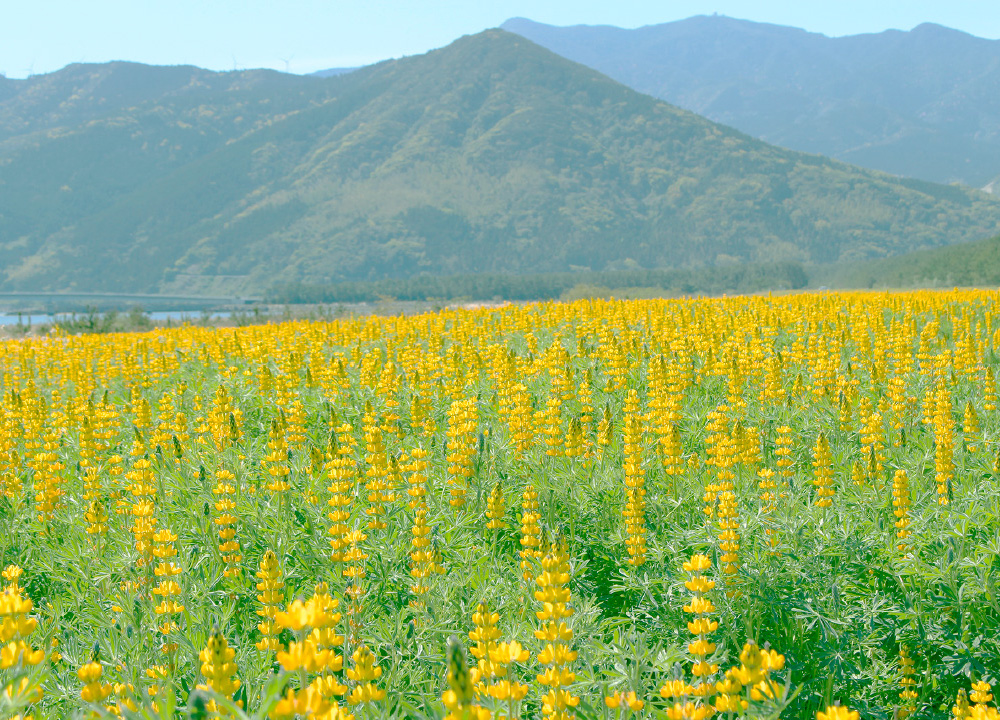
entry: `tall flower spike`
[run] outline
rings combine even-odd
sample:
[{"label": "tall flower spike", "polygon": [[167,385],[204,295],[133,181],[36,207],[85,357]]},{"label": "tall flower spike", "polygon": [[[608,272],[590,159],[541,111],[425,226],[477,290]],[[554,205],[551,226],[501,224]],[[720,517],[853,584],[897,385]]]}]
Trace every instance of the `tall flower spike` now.
[{"label": "tall flower spike", "polygon": [[158,560],[153,573],[158,579],[158,583],[150,592],[161,599],[154,608],[155,613],[162,620],[158,630],[164,637],[164,642],[161,647],[161,651],[167,658],[167,665],[163,672],[172,673],[174,668],[174,657],[178,649],[178,643],[171,637],[177,629],[175,616],[184,612],[185,606],[178,602],[183,591],[176,579],[181,573],[181,568],[173,559],[178,554],[174,544],[178,536],[166,528],[155,533],[153,553]]},{"label": "tall flower spike", "polygon": [[265,486],[276,498],[289,489],[290,485],[287,480],[290,473],[288,465],[288,447],[286,441],[286,431],[280,419],[276,418],[271,420],[267,444],[268,452],[260,463],[268,476]]},{"label": "tall flower spike", "polygon": [[852,463],[851,474],[851,479],[854,485],[860,487],[864,486],[867,478],[867,472],[865,467],[860,461],[855,461]]},{"label": "tall flower spike", "polygon": [[520,552],[522,573],[525,581],[529,581],[533,577],[535,560],[541,556],[541,530],[539,522],[541,516],[539,512],[538,494],[534,487],[529,485],[522,494],[521,531],[520,544],[522,548]]},{"label": "tall flower spike", "polygon": [[492,682],[497,673],[490,655],[496,650],[498,645],[497,641],[501,633],[497,626],[499,619],[499,614],[490,610],[486,603],[480,602],[472,617],[475,628],[469,633],[469,637],[474,643],[471,649],[471,654],[478,660],[476,688],[477,695],[485,695],[487,691],[487,684]]},{"label": "tall flower spike", "polygon": [[580,457],[584,452],[584,439],[582,423],[579,418],[573,418],[570,422],[564,441],[564,453],[566,457],[571,458]]},{"label": "tall flower spike", "polygon": [[781,691],[781,686],[769,676],[771,672],[783,670],[785,661],[784,656],[773,650],[763,650],[750,640],[744,646],[739,656],[740,664],[735,670],[737,679],[744,687],[749,689],[750,699],[757,702],[776,699]]},{"label": "tall flower spike", "polygon": [[345,694],[348,688],[339,682],[337,674],[342,670],[344,658],[336,651],[344,642],[344,637],[335,631],[341,620],[341,613],[337,611],[340,602],[331,596],[326,582],[317,585],[310,603],[319,611],[314,613],[316,624],[310,636],[320,652],[324,652],[325,666],[313,684],[324,698],[330,699]]},{"label": "tall flower spike", "polygon": [[993,698],[991,691],[991,684],[981,680],[972,685],[971,691],[969,695],[970,700],[975,704],[975,708],[986,708],[986,704],[990,702]]},{"label": "tall flower spike", "polygon": [[786,425],[782,425],[776,429],[777,435],[775,441],[775,447],[774,454],[777,458],[776,465],[780,476],[783,482],[787,484],[788,479],[792,477],[794,473],[793,466],[794,462],[791,456],[793,443],[792,432],[792,428]]},{"label": "tall flower spike", "polygon": [[362,545],[367,539],[368,535],[361,530],[355,529],[347,533],[348,549],[345,554],[344,561],[345,566],[342,572],[343,576],[349,579],[351,585],[345,590],[346,594],[353,598],[359,598],[363,593],[362,583],[366,575],[366,567],[365,562],[370,556],[362,550]]},{"label": "tall flower spike", "polygon": [[813,463],[815,470],[815,478],[813,483],[816,488],[817,498],[815,502],[816,507],[831,507],[834,494],[833,483],[833,460],[829,444],[825,434],[821,432],[818,437],[814,449],[814,458]]},{"label": "tall flower spike", "polygon": [[487,528],[495,530],[506,529],[507,525],[505,519],[505,503],[502,488],[499,482],[497,482],[490,494],[487,503],[486,515],[488,519]]},{"label": "tall flower spike", "polygon": [[987,412],[992,412],[996,410],[998,405],[997,398],[997,386],[994,373],[992,367],[987,367],[985,373],[983,384],[983,409]]},{"label": "tall flower spike", "polygon": [[330,493],[328,517],[331,523],[328,533],[330,537],[331,559],[335,562],[343,562],[348,543],[347,535],[350,530],[348,522],[351,516],[350,507],[352,503],[355,485],[357,481],[357,472],[355,462],[351,456],[355,442],[350,424],[344,423],[336,428],[335,435],[331,436],[330,449],[326,466],[327,477],[330,482],[328,489]]},{"label": "tall flower spike", "polygon": [[977,443],[981,428],[980,419],[971,400],[966,403],[964,411],[963,422],[963,429],[966,448],[967,452],[972,453],[978,452],[979,447]]},{"label": "tall flower spike", "polygon": [[[217,625],[210,636],[204,649],[200,651],[199,656],[201,663],[201,673],[205,679],[205,683],[197,685],[201,689],[210,689],[230,700],[241,684],[236,677],[235,651],[230,647]],[[210,701],[208,709],[210,713],[220,713],[215,701]]]},{"label": "tall flower spike", "polygon": [[92,537],[100,537],[107,534],[108,526],[108,517],[106,507],[104,501],[98,497],[90,501],[89,505],[84,517],[87,523],[86,533]]},{"label": "tall flower spike", "polygon": [[541,423],[541,434],[545,437],[546,455],[550,457],[557,457],[565,454],[562,435],[560,430],[561,422],[562,403],[560,398],[556,393],[546,400],[545,410],[541,412],[539,419]]},{"label": "tall flower spike", "polygon": [[[725,579],[727,596],[732,597],[738,592],[735,587],[740,564],[740,526],[735,488],[735,469],[741,456],[747,454],[740,449],[745,442],[745,433],[739,420],[729,429],[726,418],[727,406],[721,405],[710,415],[706,430],[712,430],[712,435],[706,438],[706,452],[710,451],[711,464],[716,467],[717,484],[708,484],[704,498],[706,505],[705,512],[709,517],[716,513],[719,532],[720,568]],[[717,509],[712,505],[717,499]]]},{"label": "tall flower spike", "polygon": [[357,528],[347,533],[348,548],[344,558],[344,568],[341,573],[350,583],[344,591],[345,596],[349,599],[350,603],[348,610],[348,622],[351,632],[350,638],[353,645],[358,639],[358,632],[361,625],[361,604],[365,592],[363,583],[367,573],[366,568],[366,561],[369,555],[362,550],[362,543],[367,539],[368,535]]},{"label": "tall flower spike", "polygon": [[473,474],[473,463],[476,452],[475,440],[478,417],[474,398],[465,398],[453,401],[448,410],[447,452],[450,505],[455,508],[462,507],[465,503],[465,497],[469,482]]},{"label": "tall flower spike", "polygon": [[377,702],[383,700],[386,694],[385,689],[378,688],[374,681],[380,678],[382,674],[382,668],[375,664],[375,657],[366,645],[362,644],[354,651],[352,658],[354,666],[346,671],[347,678],[356,683],[348,698],[348,702],[353,705]]},{"label": "tall flower spike", "polygon": [[968,720],[972,715],[968,696],[965,689],[961,687],[958,691],[955,704],[952,709],[952,714],[955,720]]},{"label": "tall flower spike", "polygon": [[365,513],[370,517],[367,528],[376,530],[383,529],[387,526],[384,519],[385,511],[385,504],[394,497],[389,488],[389,480],[391,473],[390,463],[386,453],[383,430],[374,423],[374,417],[371,424],[366,426],[365,431],[366,454],[365,487],[369,504],[365,509]]},{"label": "tall flower spike", "polygon": [[951,414],[952,409],[950,392],[943,380],[939,380],[935,390],[935,399],[933,425],[935,454],[935,480],[937,488],[938,503],[943,506],[950,504],[951,482],[954,476],[955,468],[953,453],[953,424]]},{"label": "tall flower spike", "polygon": [[570,575],[569,560],[565,552],[553,543],[541,563],[541,572],[535,581],[540,589],[535,592],[535,597],[543,608],[535,613],[542,625],[534,633],[536,638],[546,643],[536,658],[545,671],[537,675],[537,681],[551,689],[542,697],[542,715],[549,720],[566,720],[572,716],[572,708],[576,707],[580,700],[567,689],[575,680],[576,676],[569,667],[577,659],[577,653],[571,649],[574,633],[566,621],[574,612],[569,604],[571,596],[569,587]]},{"label": "tall flower spike", "polygon": [[[626,501],[625,508],[623,512],[627,537],[626,544],[629,557],[627,563],[636,568],[646,562],[646,531],[645,510],[646,504],[645,473],[642,467],[642,441],[643,433],[642,422],[637,413],[628,413],[625,419],[623,441],[624,445],[623,454],[623,467]],[[628,397],[638,406],[638,401],[635,391],[631,390]]]},{"label": "tall flower spike", "polygon": [[517,720],[517,706],[527,693],[528,685],[519,682],[513,675],[511,667],[514,663],[526,663],[530,657],[529,651],[521,646],[516,640],[497,644],[490,652],[490,659],[495,679],[488,689],[489,695],[498,701],[507,703],[506,720]]},{"label": "tall flower spike", "polygon": [[442,701],[449,712],[444,720],[489,720],[491,714],[489,710],[474,703],[474,689],[477,679],[475,670],[470,670],[464,648],[458,639],[453,636],[448,640],[447,651],[447,688],[442,695]]},{"label": "tall flower spike", "polygon": [[422,500],[414,514],[414,520],[411,530],[410,575],[414,582],[410,587],[411,591],[416,597],[411,602],[412,607],[423,608],[425,603],[423,596],[430,591],[430,578],[436,570],[435,553],[429,537],[430,529],[427,523],[427,506]]},{"label": "tall flower spike", "polygon": [[629,712],[639,713],[645,707],[645,702],[638,698],[637,694],[633,691],[621,691],[604,698],[605,705],[609,708],[617,710],[621,713],[621,717],[627,716]]},{"label": "tall flower spike", "polygon": [[429,466],[428,451],[420,447],[413,447],[409,453],[410,461],[406,468],[409,473],[407,494],[410,498],[408,505],[411,509],[416,508],[427,493],[427,471]]},{"label": "tall flower spike", "polygon": [[695,707],[701,707],[702,699],[713,693],[714,683],[711,678],[718,670],[718,665],[709,661],[709,657],[716,651],[716,645],[707,638],[718,629],[719,623],[710,617],[715,611],[715,606],[706,594],[715,588],[715,582],[705,577],[703,573],[711,567],[711,559],[704,555],[696,554],[683,564],[683,569],[691,575],[684,585],[692,594],[689,603],[683,607],[684,612],[689,614],[692,618],[687,625],[689,632],[696,637],[687,647],[692,659],[691,675],[693,679],[691,684],[687,689],[687,693],[699,699],[694,702]]},{"label": "tall flower spike", "polygon": [[19,591],[19,580],[24,571],[19,565],[12,564],[5,567],[0,576],[2,576],[5,582],[5,589]]},{"label": "tall flower spike", "polygon": [[8,566],[4,573],[10,583],[0,595],[0,656],[0,669],[5,670],[19,664],[26,666],[39,665],[45,658],[45,651],[32,649],[28,639],[37,627],[37,620],[29,616],[34,607],[30,598],[23,597],[21,589],[16,585],[19,573],[11,572],[14,568],[21,570],[16,566]]},{"label": "tall flower spike", "polygon": [[776,472],[769,468],[762,468],[757,472],[761,514],[761,519],[769,547],[774,548],[780,543],[777,532],[773,526],[770,516],[777,507],[777,498],[776,491],[778,484],[775,478]]},{"label": "tall flower spike", "polygon": [[113,692],[110,684],[101,682],[103,668],[100,662],[92,661],[85,664],[78,669],[78,677],[83,684],[80,694],[81,698],[84,702],[97,704],[105,700]]},{"label": "tall flower spike", "polygon": [[40,451],[35,453],[30,464],[35,471],[34,477],[35,501],[39,522],[44,524],[47,532],[49,528],[49,523],[54,519],[56,510],[62,506],[65,493],[63,487],[65,480],[61,471],[66,468],[57,451],[59,444],[59,431],[53,427],[46,427],[43,432],[43,441]]},{"label": "tall flower spike", "polygon": [[523,383],[515,383],[512,390],[511,407],[506,415],[511,439],[514,445],[514,457],[520,459],[534,446],[535,437],[530,397],[526,387]]},{"label": "tall flower spike", "polygon": [[897,541],[897,549],[903,553],[907,547],[907,541],[912,532],[909,528],[911,522],[909,513],[911,504],[909,484],[907,473],[903,469],[899,469],[894,472],[892,492],[895,522]]},{"label": "tall flower spike", "polygon": [[613,429],[613,421],[610,407],[605,406],[601,419],[598,424],[596,440],[599,453],[603,454],[604,449],[611,445]]},{"label": "tall flower spike", "polygon": [[332,673],[341,670],[343,658],[338,656],[335,649],[344,641],[332,628],[340,619],[340,614],[334,611],[338,603],[330,596],[326,584],[320,584],[307,602],[297,598],[284,612],[275,613],[275,621],[281,628],[291,631],[293,638],[285,649],[278,650],[276,658],[286,672],[296,674],[297,680],[293,686],[286,689],[285,695],[270,716],[279,720],[296,716],[319,718],[348,718],[335,698],[347,690]]},{"label": "tall flower spike", "polygon": [[916,684],[914,662],[909,653],[909,649],[906,644],[902,644],[899,651],[900,679],[901,692],[899,696],[900,704],[897,713],[898,720],[905,720],[916,712],[917,693],[915,689]]},{"label": "tall flower spike", "polygon": [[680,430],[676,424],[672,423],[660,441],[660,449],[661,461],[665,474],[671,477],[683,474],[685,465],[683,455],[682,440]]},{"label": "tall flower spike", "polygon": [[262,635],[262,639],[256,645],[257,649],[266,652],[275,652],[281,647],[277,637],[281,630],[275,621],[275,617],[284,598],[282,590],[284,586],[277,557],[272,550],[267,550],[261,560],[260,567],[256,574],[260,581],[255,585],[260,594],[256,597],[262,606],[256,611],[263,619],[258,628]]},{"label": "tall flower spike", "polygon": [[212,523],[217,527],[219,550],[225,566],[224,571],[224,577],[235,577],[241,574],[240,564],[243,558],[240,552],[240,544],[236,537],[236,526],[237,519],[235,515],[236,504],[233,498],[236,490],[235,481],[235,475],[227,469],[222,468],[215,472],[216,483],[212,490],[216,498],[214,505],[217,514]]},{"label": "tall flower spike", "polygon": [[155,508],[155,489],[151,464],[147,457],[136,460],[131,471],[125,476],[130,481],[129,490],[135,499],[130,510],[134,520],[131,530],[135,539],[135,547],[139,554],[137,565],[144,566],[153,561],[153,537],[157,520],[153,515]]}]

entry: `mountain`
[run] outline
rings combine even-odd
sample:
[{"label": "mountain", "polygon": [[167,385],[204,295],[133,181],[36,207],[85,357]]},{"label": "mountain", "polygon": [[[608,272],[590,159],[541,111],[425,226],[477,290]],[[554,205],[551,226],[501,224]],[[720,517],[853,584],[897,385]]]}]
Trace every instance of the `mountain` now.
[{"label": "mountain", "polygon": [[983,39],[933,24],[922,24],[908,32],[895,31],[832,38],[798,29],[716,16],[699,16],[680,21],[628,30],[603,26],[553,27],[517,17],[501,26],[633,88],[731,126],[767,142],[905,176],[946,183],[959,182],[981,188],[1000,174],[1000,41]]},{"label": "mountain", "polygon": [[287,282],[323,283],[414,276],[705,266],[782,260],[819,263],[878,257],[1000,233],[1000,203],[977,191],[897,178],[773,146],[628,88],[515,35],[497,29],[459,39],[446,48],[328,78],[299,77],[268,71],[212,73],[192,68],[153,68],[131,64],[75,65],[53,74],[15,82],[15,93],[0,104],[0,289],[231,293],[256,291]]}]

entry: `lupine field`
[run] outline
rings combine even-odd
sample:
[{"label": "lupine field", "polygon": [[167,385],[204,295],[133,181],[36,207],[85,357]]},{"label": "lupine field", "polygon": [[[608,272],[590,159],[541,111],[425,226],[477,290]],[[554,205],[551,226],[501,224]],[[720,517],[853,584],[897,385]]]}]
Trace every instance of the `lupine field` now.
[{"label": "lupine field", "polygon": [[1000,424],[997,394],[1000,293],[816,294],[720,299],[555,303],[429,314],[211,329],[191,327],[130,334],[35,337],[0,343],[0,583],[0,717],[67,718],[628,718],[997,718],[991,687],[1000,672]]}]

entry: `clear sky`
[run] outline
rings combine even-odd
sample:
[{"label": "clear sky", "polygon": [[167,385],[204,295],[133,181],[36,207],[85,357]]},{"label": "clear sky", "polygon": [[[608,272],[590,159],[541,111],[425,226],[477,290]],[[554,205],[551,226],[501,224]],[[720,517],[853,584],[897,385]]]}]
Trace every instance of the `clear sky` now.
[{"label": "clear sky", "polygon": [[636,27],[716,12],[733,17],[798,27],[832,36],[880,31],[891,28],[907,30],[923,22],[933,22],[992,39],[1000,38],[1000,2],[993,0],[845,0],[818,2],[814,0],[537,0],[508,0],[501,2],[463,0],[120,0],[0,0],[0,72],[12,78],[53,71],[73,62],[102,62],[121,59],[156,64],[190,64],[217,70],[260,67],[303,73],[333,67],[351,67],[388,58],[420,53],[519,16],[555,25],[596,24]]}]

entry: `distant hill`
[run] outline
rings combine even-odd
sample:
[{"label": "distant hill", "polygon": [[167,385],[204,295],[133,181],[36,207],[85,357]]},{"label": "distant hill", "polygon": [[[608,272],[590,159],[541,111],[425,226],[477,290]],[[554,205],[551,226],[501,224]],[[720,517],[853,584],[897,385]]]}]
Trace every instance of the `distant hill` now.
[{"label": "distant hill", "polygon": [[866,288],[961,287],[1000,287],[1000,236],[960,245],[916,251],[895,257],[863,263],[853,263],[821,269],[812,280],[814,285],[823,284],[836,287]]},{"label": "distant hill", "polygon": [[933,24],[923,24],[908,32],[893,30],[880,33],[832,38],[794,28],[744,21],[721,16],[697,16],[686,20],[628,30],[604,26],[553,27],[517,17],[502,26],[577,62],[585,64],[633,88],[781,146],[819,154],[895,174],[939,182],[959,182],[980,188],[1000,176],[1000,41],[983,39]]},{"label": "distant hill", "polygon": [[71,66],[60,72],[14,82],[15,93],[0,104],[0,289],[237,294],[292,282],[325,283],[433,275],[685,268],[782,261],[821,263],[888,256],[915,249],[973,240],[1000,232],[1000,202],[976,191],[893,177],[778,148],[632,90],[508,32],[493,30],[460,39],[444,49],[327,78],[300,77],[268,71],[212,73],[192,68],[159,68],[120,63]]}]

